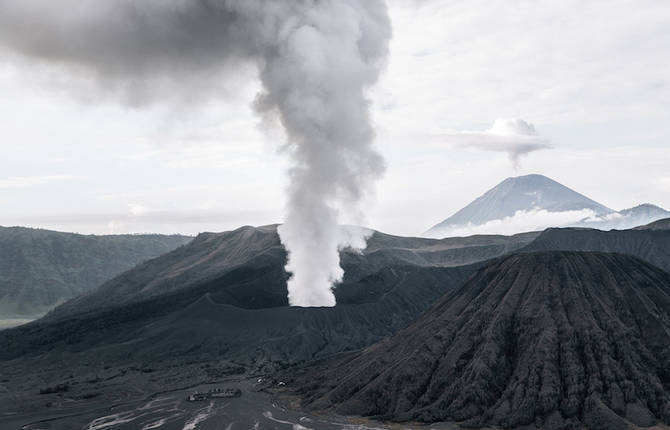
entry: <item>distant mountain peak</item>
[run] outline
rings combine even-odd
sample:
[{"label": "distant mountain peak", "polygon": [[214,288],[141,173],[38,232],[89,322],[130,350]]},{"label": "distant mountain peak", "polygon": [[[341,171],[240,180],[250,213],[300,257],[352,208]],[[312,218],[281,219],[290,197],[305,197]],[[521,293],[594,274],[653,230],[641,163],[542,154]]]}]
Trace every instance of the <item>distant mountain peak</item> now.
[{"label": "distant mountain peak", "polygon": [[450,217],[434,226],[424,234],[428,236],[443,237],[452,231],[468,226],[480,226],[489,222],[513,217],[519,213],[538,211],[544,211],[553,213],[583,211],[589,215],[606,215],[615,211],[543,175],[537,174],[530,174],[521,176],[507,178]]},{"label": "distant mountain peak", "polygon": [[624,209],[618,212],[585,220],[577,225],[579,226],[602,229],[616,229],[621,230],[633,228],[640,226],[644,226],[655,221],[670,217],[670,212],[656,205],[648,203],[644,203],[631,208]]},{"label": "distant mountain peak", "polygon": [[633,207],[621,210],[619,213],[624,214],[632,214],[630,213],[639,214],[647,213],[652,214],[658,214],[668,216],[670,216],[670,212],[656,205],[649,203],[644,203]]},{"label": "distant mountain peak", "polygon": [[520,182],[539,181],[561,185],[558,182],[544,175],[540,174],[528,174],[526,175],[522,175],[513,177],[509,177],[505,179],[502,183],[511,182]]}]

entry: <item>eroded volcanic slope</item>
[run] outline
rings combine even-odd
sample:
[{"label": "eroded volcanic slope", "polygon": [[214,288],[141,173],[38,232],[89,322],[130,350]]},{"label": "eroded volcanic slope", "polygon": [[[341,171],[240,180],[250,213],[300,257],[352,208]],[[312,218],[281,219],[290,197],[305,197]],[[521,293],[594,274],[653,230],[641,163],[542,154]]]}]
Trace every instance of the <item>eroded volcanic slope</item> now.
[{"label": "eroded volcanic slope", "polygon": [[630,422],[644,427],[660,421],[670,424],[670,275],[636,258],[616,254],[554,251],[517,254],[499,259],[484,267],[461,288],[448,294],[417,321],[397,334],[354,355],[308,368],[288,383],[302,398],[303,406],[318,410],[329,409],[341,414],[370,416],[395,421],[457,421],[473,427],[493,424],[508,428],[530,425],[545,428],[626,429]]},{"label": "eroded volcanic slope", "polygon": [[[276,224],[262,227],[245,226],[229,232],[200,234],[189,244],[138,266],[109,281],[96,290],[63,304],[47,317],[51,320],[65,318],[77,314],[139,303],[196,288],[216,292],[216,301],[247,309],[260,309],[288,305],[285,274],[286,253],[280,242]],[[531,242],[539,233],[526,233],[513,236],[486,235],[441,240],[401,237],[373,232],[366,249],[361,253],[345,250],[341,253],[342,265],[345,270],[345,284],[358,281],[387,267],[409,266],[414,267],[452,267],[466,265],[496,257],[521,248]],[[348,291],[345,287],[336,292],[339,303],[352,301]]]}]

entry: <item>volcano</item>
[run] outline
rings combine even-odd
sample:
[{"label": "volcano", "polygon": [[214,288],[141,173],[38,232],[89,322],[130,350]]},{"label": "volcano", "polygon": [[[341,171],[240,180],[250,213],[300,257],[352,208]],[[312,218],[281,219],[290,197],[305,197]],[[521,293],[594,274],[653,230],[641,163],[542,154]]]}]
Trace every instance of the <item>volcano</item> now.
[{"label": "volcano", "polygon": [[[341,259],[346,276],[335,290],[338,306],[333,309],[288,307],[285,266],[286,253],[280,242],[276,225],[259,227],[244,227],[224,233],[202,233],[188,244],[164,255],[139,265],[104,284],[94,291],[66,302],[40,320],[14,330],[0,331],[0,361],[38,355],[50,363],[55,352],[69,354],[74,352],[85,362],[104,360],[103,366],[134,365],[138,362],[157,363],[167,358],[179,363],[185,357],[192,361],[197,355],[204,361],[221,359],[232,360],[252,371],[272,369],[367,346],[407,326],[446,292],[461,285],[484,261],[521,248],[537,237],[536,233],[511,236],[482,236],[441,240],[400,237],[373,232],[364,251],[342,250]],[[75,360],[68,355],[66,366]]]},{"label": "volcano", "polygon": [[659,422],[670,423],[670,274],[633,257],[607,253],[553,251],[515,254],[491,262],[460,288],[448,294],[417,321],[395,335],[356,354],[307,368],[288,384],[301,397],[303,407],[314,410],[329,410],[345,415],[362,415],[384,420],[429,422],[452,421],[476,428],[488,425],[552,429],[577,428],[602,429],[628,429],[629,425],[650,426]]},{"label": "volcano", "polygon": [[[428,237],[446,237],[461,229],[481,226],[493,221],[508,219],[519,213],[530,213],[541,210],[551,213],[574,213],[578,218],[572,221],[578,221],[580,216],[598,215],[603,216],[614,213],[613,210],[545,176],[537,174],[515,177],[511,177],[506,179],[451,216],[432,227],[423,234]],[[553,225],[546,225],[541,228],[549,227]]]}]

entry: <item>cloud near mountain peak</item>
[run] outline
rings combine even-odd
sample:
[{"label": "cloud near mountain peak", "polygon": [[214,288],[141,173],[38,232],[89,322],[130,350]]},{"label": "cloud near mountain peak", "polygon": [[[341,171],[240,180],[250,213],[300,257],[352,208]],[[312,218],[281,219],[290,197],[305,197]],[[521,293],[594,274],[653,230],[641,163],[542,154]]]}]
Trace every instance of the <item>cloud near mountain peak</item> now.
[{"label": "cloud near mountain peak", "polygon": [[507,154],[515,169],[519,167],[521,157],[536,151],[553,148],[549,139],[538,134],[534,125],[522,119],[516,118],[500,118],[495,120],[491,127],[483,131],[463,131],[452,133],[446,135],[447,141],[461,147],[467,147],[485,151],[502,152]]}]

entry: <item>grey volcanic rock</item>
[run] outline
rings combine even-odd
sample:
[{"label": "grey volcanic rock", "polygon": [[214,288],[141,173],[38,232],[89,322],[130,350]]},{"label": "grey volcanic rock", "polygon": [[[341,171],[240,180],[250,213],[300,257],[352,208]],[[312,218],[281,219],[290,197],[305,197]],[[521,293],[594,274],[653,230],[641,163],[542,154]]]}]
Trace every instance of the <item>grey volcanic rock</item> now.
[{"label": "grey volcanic rock", "polygon": [[60,303],[94,288],[138,264],[172,250],[189,242],[192,238],[187,236],[145,235],[113,235],[105,236],[83,235],[45,230],[16,227],[0,227],[0,318],[14,316],[41,314]]},{"label": "grey volcanic rock", "polygon": [[98,363],[99,367],[146,362],[156,366],[184,361],[233,360],[251,370],[270,370],[367,346],[407,326],[446,292],[458,287],[478,269],[479,265],[445,268],[414,266],[390,266],[354,282],[341,284],[336,291],[338,306],[331,308],[302,308],[285,306],[256,308],[232,305],[230,300],[235,292],[242,291],[238,298],[244,304],[269,285],[286,294],[285,278],[274,279],[274,270],[261,267],[235,269],[216,281],[135,303],[113,306],[57,319],[46,318],[17,328],[0,331],[0,361],[15,360],[20,368],[25,358],[31,359],[31,372],[60,357],[66,357],[67,364],[78,361]]},{"label": "grey volcanic rock", "polygon": [[533,174],[524,176],[508,178],[490,190],[450,217],[432,227],[424,235],[432,237],[444,237],[446,232],[450,229],[463,226],[484,224],[489,221],[498,220],[512,216],[518,211],[529,211],[535,209],[542,209],[552,212],[577,211],[587,209],[599,215],[612,214],[614,211],[559,183],[542,175]]},{"label": "grey volcanic rock", "polygon": [[[195,288],[208,288],[216,290],[216,301],[248,309],[287,306],[286,274],[284,270],[287,255],[280,242],[276,225],[259,227],[245,226],[229,232],[200,234],[188,245],[138,266],[103,285],[98,289],[64,304],[53,311],[47,318],[55,319],[106,308],[141,302]],[[401,237],[373,232],[363,253],[345,250],[341,253],[342,266],[345,270],[345,285],[355,282],[384,268],[394,266],[449,267],[466,265],[493,258],[521,248],[530,243],[540,233],[526,233],[513,236],[478,236],[439,240]],[[244,287],[229,280],[235,277],[246,279]],[[340,288],[336,296],[344,294]]]},{"label": "grey volcanic rock", "polygon": [[[544,231],[530,244],[522,249],[527,252],[534,251],[559,250],[570,251],[590,251],[611,252],[625,254],[637,257],[670,273],[670,229],[653,228],[617,231],[603,231],[592,229],[566,228],[552,228]],[[659,227],[664,224],[660,222]]]},{"label": "grey volcanic rock", "polygon": [[[210,294],[185,307],[157,320],[148,326],[144,325],[125,343],[113,347],[105,346],[105,350],[114,350],[120,356],[131,354],[145,361],[152,361],[168,352],[175,355],[198,348],[196,354],[188,353],[183,356],[191,358],[202,354],[221,357],[240,363],[252,370],[271,370],[297,364],[343,352],[363,348],[406,327],[445,293],[460,286],[475,270],[478,266],[453,268],[421,268],[399,267],[385,269],[356,283],[343,285],[338,298],[340,304],[331,308],[317,308],[281,307],[258,309],[245,309],[215,302]],[[342,294],[345,288],[352,294]]]},{"label": "grey volcanic rock", "polygon": [[471,428],[492,424],[508,428],[526,426],[547,428],[627,429],[629,422],[644,427],[659,421],[670,423],[670,275],[635,258],[615,254],[568,252],[520,253],[500,259],[483,268],[461,288],[447,295],[416,322],[392,337],[351,356],[309,367],[288,383],[302,398],[305,407],[320,410],[325,409],[348,415],[361,415],[396,421],[457,421]]}]

